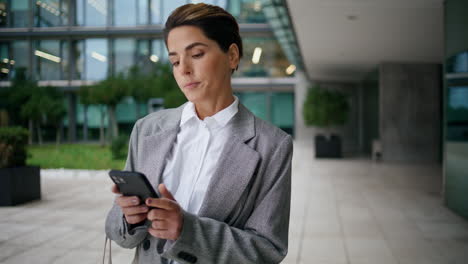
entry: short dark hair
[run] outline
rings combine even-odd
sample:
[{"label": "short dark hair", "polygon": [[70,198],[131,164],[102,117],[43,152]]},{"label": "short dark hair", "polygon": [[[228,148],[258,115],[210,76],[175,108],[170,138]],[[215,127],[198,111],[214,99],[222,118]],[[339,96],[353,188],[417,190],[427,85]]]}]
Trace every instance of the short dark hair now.
[{"label": "short dark hair", "polygon": [[206,37],[216,42],[225,53],[228,51],[231,44],[236,44],[239,50],[239,57],[241,58],[243,54],[242,42],[239,31],[239,25],[233,16],[222,8],[221,7],[202,3],[196,4],[187,4],[179,7],[173,11],[166,21],[164,31],[164,40],[167,48],[167,43],[169,32],[176,27],[188,25],[197,27],[202,30]]}]

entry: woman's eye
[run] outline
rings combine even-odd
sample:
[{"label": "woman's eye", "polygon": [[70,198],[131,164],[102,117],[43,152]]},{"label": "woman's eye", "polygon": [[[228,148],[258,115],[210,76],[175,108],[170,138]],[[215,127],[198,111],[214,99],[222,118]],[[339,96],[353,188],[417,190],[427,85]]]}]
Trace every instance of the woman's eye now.
[{"label": "woman's eye", "polygon": [[200,58],[205,54],[203,53],[200,53],[193,55],[193,58]]},{"label": "woman's eye", "polygon": [[176,66],[180,64],[179,63],[178,61],[175,62],[174,63],[173,61],[172,66]]}]

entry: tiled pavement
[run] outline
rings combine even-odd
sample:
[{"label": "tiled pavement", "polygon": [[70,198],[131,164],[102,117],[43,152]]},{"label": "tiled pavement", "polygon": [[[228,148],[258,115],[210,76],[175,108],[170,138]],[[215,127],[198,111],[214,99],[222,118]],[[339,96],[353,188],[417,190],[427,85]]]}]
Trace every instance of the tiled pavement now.
[{"label": "tiled pavement", "polygon": [[[340,264],[468,264],[468,222],[443,207],[440,195],[441,183],[441,169],[440,165],[374,163],[367,159],[314,160],[312,153],[312,145],[304,142],[296,142],[293,163],[292,209],[291,213],[289,253],[283,263]],[[49,264],[100,263],[104,241],[104,220],[113,198],[110,189],[110,182],[105,171],[82,171],[42,170],[42,200],[15,207],[0,207],[0,264],[45,263]],[[133,251],[119,248],[113,244],[113,263],[131,263]]]}]

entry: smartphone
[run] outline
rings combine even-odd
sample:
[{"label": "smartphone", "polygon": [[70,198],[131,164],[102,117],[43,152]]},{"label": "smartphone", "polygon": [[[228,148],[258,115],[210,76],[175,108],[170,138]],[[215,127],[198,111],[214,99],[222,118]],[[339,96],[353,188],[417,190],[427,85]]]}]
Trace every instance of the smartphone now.
[{"label": "smartphone", "polygon": [[125,196],[136,196],[140,198],[141,203],[145,203],[146,198],[159,198],[157,194],[145,175],[143,173],[127,171],[112,170],[108,173],[111,179],[118,187],[120,192]]}]

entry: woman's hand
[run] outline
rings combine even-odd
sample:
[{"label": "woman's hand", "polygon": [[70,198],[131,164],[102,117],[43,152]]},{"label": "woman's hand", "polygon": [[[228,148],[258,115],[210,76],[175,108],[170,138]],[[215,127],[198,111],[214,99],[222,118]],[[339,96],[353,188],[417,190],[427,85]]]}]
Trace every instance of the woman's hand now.
[{"label": "woman's hand", "polygon": [[149,233],[155,237],[163,239],[173,240],[177,240],[181,233],[183,224],[183,218],[182,209],[168,190],[164,184],[160,184],[158,188],[162,197],[158,199],[150,198],[146,199],[146,205],[151,208],[148,213],[147,218],[152,222],[151,226],[148,230]]},{"label": "woman's hand", "polygon": [[[145,220],[146,220],[149,208],[144,204],[140,204],[140,199],[136,196],[120,196],[116,198],[116,203],[120,206],[123,213],[128,224],[137,224]],[[119,190],[118,191],[118,186],[114,184],[112,187],[112,192],[116,194],[121,194]]]}]

